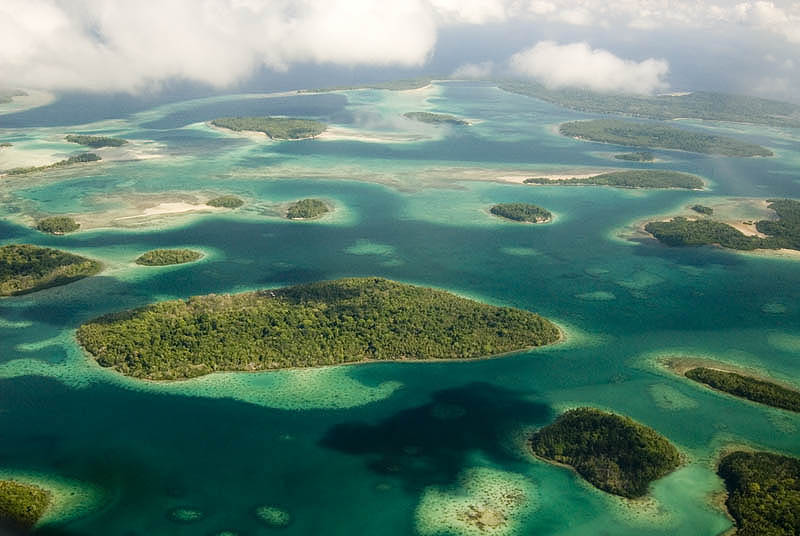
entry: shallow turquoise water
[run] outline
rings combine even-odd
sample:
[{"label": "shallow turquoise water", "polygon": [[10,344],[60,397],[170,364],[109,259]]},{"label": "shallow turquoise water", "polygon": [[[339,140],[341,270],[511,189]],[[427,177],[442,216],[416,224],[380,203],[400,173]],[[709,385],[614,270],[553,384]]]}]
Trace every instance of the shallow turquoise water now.
[{"label": "shallow turquoise water", "polygon": [[[584,116],[480,84],[441,84],[427,96],[373,92],[275,99],[229,98],[174,104],[128,116],[113,125],[132,139],[157,141],[165,157],[146,161],[109,163],[1,186],[0,240],[57,246],[98,258],[110,267],[102,275],[62,287],[0,302],[0,462],[5,469],[54,474],[100,487],[105,497],[94,513],[41,528],[41,534],[214,534],[225,529],[252,535],[272,532],[254,513],[257,506],[275,505],[292,515],[286,534],[415,534],[419,503],[426,489],[451,489],[469,469],[481,466],[522,475],[536,491],[535,505],[509,534],[715,535],[730,524],[707,500],[721,486],[712,469],[719,448],[740,443],[800,455],[800,417],[716,394],[660,372],[652,365],[659,355],[702,355],[763,370],[797,385],[800,371],[800,270],[798,261],[739,255],[709,248],[675,249],[618,239],[619,228],[707,197],[800,197],[798,133],[747,127],[741,135],[779,150],[773,159],[735,159],[656,151],[666,167],[702,174],[713,183],[711,192],[636,192],[587,187],[536,187],[466,180],[469,169],[484,169],[490,178],[514,171],[636,166],[611,161],[604,155],[622,148],[562,139],[549,130],[558,122]],[[126,380],[87,364],[70,336],[79,323],[103,313],[165,299],[357,275],[375,275],[442,288],[483,300],[535,310],[567,326],[572,339],[564,345],[482,362],[367,365],[307,372],[226,375],[161,387]],[[666,435],[684,451],[691,463],[654,485],[655,503],[640,513],[589,487],[567,471],[528,459],[516,438],[573,405],[593,405],[627,414]],[[257,208],[309,196],[330,198],[339,210],[331,221],[291,223],[255,209],[183,219],[162,228],[94,230],[61,237],[45,236],[20,225],[18,216],[108,210],[120,201],[103,199],[107,193],[145,194],[180,191],[236,192]],[[197,124],[221,114],[258,112],[317,116],[339,126],[386,132],[405,131],[413,141],[390,143],[337,139],[274,143],[223,135]],[[153,271],[130,264],[143,250],[196,245],[212,253],[203,262]],[[492,203],[532,201],[556,213],[554,224],[522,227],[493,219],[485,211]],[[409,106],[462,115],[476,121],[473,127],[434,131],[397,119]],[[8,138],[67,132],[52,109],[53,123],[40,113],[8,118]],[[204,517],[189,524],[172,521],[169,512],[182,507],[202,510]]]}]

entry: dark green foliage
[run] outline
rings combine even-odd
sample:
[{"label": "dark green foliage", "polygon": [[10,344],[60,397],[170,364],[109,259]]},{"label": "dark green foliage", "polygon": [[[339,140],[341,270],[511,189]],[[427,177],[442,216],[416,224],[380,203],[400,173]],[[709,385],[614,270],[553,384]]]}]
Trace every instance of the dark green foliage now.
[{"label": "dark green foliage", "polygon": [[578,408],[565,412],[552,424],[536,432],[532,437],[530,443],[534,453],[542,458],[569,465],[594,486],[610,493],[630,498],[646,495],[650,483],[664,476],[680,465],[680,455],[673,445],[665,438],[653,430],[626,417],[604,412],[593,408]]},{"label": "dark green foliage", "polygon": [[435,124],[466,125],[470,124],[466,121],[451,115],[426,112],[408,112],[403,114],[406,118],[426,123]]},{"label": "dark green foliage", "polygon": [[587,90],[575,89],[550,90],[534,82],[507,81],[499,84],[500,89],[537,98],[568,108],[595,113],[609,113],[663,120],[686,118],[740,122],[790,127],[800,127],[800,105],[753,97],[709,92],[694,92],[684,95],[643,96],[595,93]]},{"label": "dark green foliage", "polygon": [[211,120],[212,125],[236,131],[245,131],[262,132],[272,139],[281,140],[293,140],[314,137],[325,131],[327,125],[321,122],[313,120],[265,116],[267,117],[228,117]]},{"label": "dark green foliage", "polygon": [[698,367],[685,372],[686,377],[698,382],[706,384],[713,388],[756,402],[783,409],[800,412],[800,392],[791,390],[770,382],[760,380],[739,374],[702,367]]},{"label": "dark green foliage", "polygon": [[632,153],[628,153],[618,154],[614,156],[615,159],[627,161],[642,162],[651,162],[655,160],[653,153],[649,152],[634,152]]},{"label": "dark green foliage", "polygon": [[692,210],[698,213],[706,215],[712,215],[714,211],[713,208],[705,206],[698,204],[691,206]]},{"label": "dark green foliage", "polygon": [[12,175],[19,175],[43,171],[70,166],[75,164],[93,162],[101,160],[101,157],[93,153],[83,153],[49,165],[15,168],[7,171],[7,174]]},{"label": "dark green foliage", "polygon": [[18,295],[68,283],[98,273],[101,268],[100,263],[86,258],[55,249],[41,247],[30,245],[8,245],[0,247],[0,296]]},{"label": "dark green foliage", "polygon": [[598,119],[594,120],[566,122],[561,125],[559,130],[562,135],[591,141],[632,146],[673,149],[698,153],[745,157],[756,156],[773,156],[772,152],[766,148],[731,138],[681,129],[662,124],[637,122],[612,119]]},{"label": "dark green foliage", "polygon": [[12,480],[0,480],[0,533],[4,527],[19,530],[28,530],[32,529],[44,513],[51,502],[52,498],[51,492],[34,485],[22,483]]},{"label": "dark green foliage", "polygon": [[227,195],[219,197],[209,200],[206,204],[209,206],[227,208],[237,208],[243,205],[244,201],[238,197],[231,195]]},{"label": "dark green foliage", "polygon": [[307,219],[319,217],[330,211],[328,205],[319,199],[308,198],[292,203],[287,210],[286,217],[290,219]]},{"label": "dark green foliage", "polygon": [[628,170],[601,174],[592,177],[563,179],[531,178],[525,179],[523,183],[532,184],[555,185],[598,185],[625,188],[665,188],[702,189],[704,184],[701,178],[690,174],[667,170]]},{"label": "dark green foliage", "polygon": [[0,148],[4,148],[11,147],[12,145],[12,143],[7,142],[4,142],[0,143]]},{"label": "dark green foliage", "polygon": [[76,222],[73,218],[66,216],[54,216],[52,217],[45,218],[37,222],[36,229],[42,232],[53,234],[63,234],[73,232],[80,228],[80,224]]},{"label": "dark green foliage", "polygon": [[720,462],[717,471],[724,481],[728,492],[726,507],[737,523],[737,536],[795,536],[800,534],[800,460],[767,452],[748,452],[738,451],[727,455]]},{"label": "dark green foliage", "polygon": [[375,278],[363,278],[306,284],[293,287],[232,295],[210,295],[153,304],[136,310],[104,316],[81,326],[77,333],[78,340],[102,365],[134,377],[160,380],[194,377],[217,371],[244,371],[329,365],[368,360],[441,359],[470,358],[493,355],[556,342],[561,337],[558,328],[546,319],[528,311],[482,304],[444,292]]},{"label": "dark green foliage", "polygon": [[522,203],[506,203],[494,205],[489,211],[494,215],[512,220],[521,222],[538,223],[550,221],[553,215],[547,210],[541,207],[532,204]]},{"label": "dark green foliage", "polygon": [[118,147],[128,143],[126,139],[112,137],[74,134],[68,134],[65,138],[66,141],[94,148],[111,147]]},{"label": "dark green foliage", "polygon": [[196,261],[203,257],[203,253],[187,249],[157,249],[145,253],[135,260],[136,264],[151,266],[160,266],[180,264]]}]

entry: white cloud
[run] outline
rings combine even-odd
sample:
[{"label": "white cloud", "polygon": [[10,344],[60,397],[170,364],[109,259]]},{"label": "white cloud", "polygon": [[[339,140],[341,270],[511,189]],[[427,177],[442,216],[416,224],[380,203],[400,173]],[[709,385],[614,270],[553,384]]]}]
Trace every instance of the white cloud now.
[{"label": "white cloud", "polygon": [[514,54],[509,61],[511,68],[516,74],[536,79],[551,88],[572,87],[585,88],[597,91],[642,94],[648,94],[668,86],[663,79],[670,67],[665,60],[649,59],[639,62],[622,59],[608,51],[600,49],[593,49],[586,43],[576,43],[560,45],[552,41],[543,41],[530,48]]},{"label": "white cloud", "polygon": [[451,78],[459,80],[460,79],[490,79],[495,65],[490,61],[485,62],[477,63],[467,63],[460,66],[451,74]]},{"label": "white cloud", "polygon": [[740,22],[760,29],[774,32],[784,37],[787,41],[800,44],[800,4],[795,4],[787,9],[776,6],[774,2],[762,1],[740,3],[734,8]]}]

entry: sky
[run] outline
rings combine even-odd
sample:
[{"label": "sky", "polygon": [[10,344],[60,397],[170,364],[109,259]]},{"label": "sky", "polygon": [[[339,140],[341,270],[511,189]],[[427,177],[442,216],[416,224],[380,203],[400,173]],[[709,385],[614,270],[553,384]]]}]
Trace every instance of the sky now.
[{"label": "sky", "polygon": [[156,94],[187,85],[213,92],[325,86],[431,74],[461,78],[530,78],[553,88],[574,87],[617,93],[648,94],[697,89],[715,90],[800,101],[800,1],[575,0],[136,0],[0,0],[0,87],[25,88],[69,92]]}]

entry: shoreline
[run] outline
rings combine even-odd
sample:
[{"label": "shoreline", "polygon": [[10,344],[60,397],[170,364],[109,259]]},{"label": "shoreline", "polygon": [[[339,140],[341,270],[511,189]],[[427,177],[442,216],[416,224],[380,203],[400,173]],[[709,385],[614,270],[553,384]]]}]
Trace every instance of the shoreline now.
[{"label": "shoreline", "polygon": [[708,358],[682,356],[665,356],[656,359],[656,364],[660,368],[692,383],[720,393],[726,394],[740,400],[776,409],[783,409],[747,399],[713,387],[707,384],[693,380],[685,376],[686,372],[692,369],[701,367],[722,372],[739,374],[756,380],[771,383],[792,391],[798,392],[798,386],[773,377],[764,372],[755,369],[734,365]]},{"label": "shoreline", "polygon": [[231,135],[253,139],[260,141],[266,140],[272,142],[299,141],[320,138],[328,129],[327,124],[325,130],[320,134],[297,138],[273,138],[266,133],[261,131],[249,130],[235,130],[215,125],[210,121],[206,121],[202,123],[209,128],[218,131],[227,135]]}]

